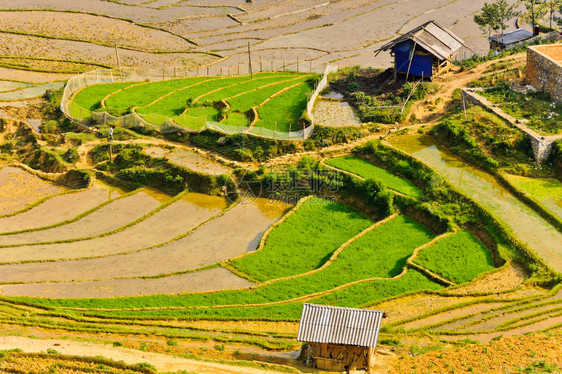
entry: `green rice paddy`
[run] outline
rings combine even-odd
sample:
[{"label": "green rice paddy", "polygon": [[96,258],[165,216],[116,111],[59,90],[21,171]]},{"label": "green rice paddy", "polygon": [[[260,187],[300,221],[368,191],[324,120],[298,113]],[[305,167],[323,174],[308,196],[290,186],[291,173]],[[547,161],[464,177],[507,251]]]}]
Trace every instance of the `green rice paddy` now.
[{"label": "green rice paddy", "polygon": [[422,196],[422,191],[418,188],[410,181],[399,177],[362,159],[352,156],[343,156],[327,160],[325,164],[350,172],[366,179],[376,179],[392,190],[411,196],[418,197]]},{"label": "green rice paddy", "polygon": [[[152,82],[99,84],[88,87],[79,92],[69,105],[71,114],[75,117],[86,119],[90,117],[92,110],[106,111],[115,116],[121,116],[134,111],[151,124],[161,127],[169,118],[178,125],[190,129],[202,129],[201,122],[197,117],[205,117],[207,121],[216,122],[222,119],[221,123],[232,126],[249,127],[250,121],[245,113],[255,106],[261,114],[258,126],[281,132],[297,129],[297,124],[305,109],[312,86],[304,82],[315,78],[315,75],[307,74],[275,72],[261,72],[253,76],[195,77]],[[226,99],[229,106],[221,116],[220,102]]]},{"label": "green rice paddy", "polygon": [[422,250],[414,262],[436,273],[441,275],[445,278],[459,284],[471,281],[481,273],[495,269],[489,250],[468,231],[463,230],[440,240],[431,246]]}]

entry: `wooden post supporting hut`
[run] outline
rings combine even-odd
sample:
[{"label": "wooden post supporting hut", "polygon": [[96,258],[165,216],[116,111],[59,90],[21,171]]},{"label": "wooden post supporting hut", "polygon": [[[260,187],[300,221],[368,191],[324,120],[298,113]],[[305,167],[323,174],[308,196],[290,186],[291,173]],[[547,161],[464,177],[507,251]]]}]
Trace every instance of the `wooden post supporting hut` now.
[{"label": "wooden post supporting hut", "polygon": [[384,45],[375,52],[390,50],[394,60],[395,70],[394,68],[395,79],[399,73],[431,79],[450,70],[454,56],[458,50],[462,47],[468,48],[462,39],[446,28],[441,26],[434,21],[429,21]]},{"label": "wooden post supporting hut", "polygon": [[341,371],[365,370],[368,374],[373,372],[375,350],[379,334],[380,327],[384,312],[379,310],[359,309],[310,304],[305,303],[303,309],[298,332],[297,340],[308,343],[308,350],[306,360],[308,365],[322,370],[335,371]]}]

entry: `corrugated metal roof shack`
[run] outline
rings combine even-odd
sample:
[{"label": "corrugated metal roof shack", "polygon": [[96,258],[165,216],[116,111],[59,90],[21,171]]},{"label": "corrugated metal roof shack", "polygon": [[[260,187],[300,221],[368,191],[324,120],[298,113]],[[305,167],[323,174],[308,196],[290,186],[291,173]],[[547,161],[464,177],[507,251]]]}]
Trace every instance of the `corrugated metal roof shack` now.
[{"label": "corrugated metal roof shack", "polygon": [[394,56],[395,64],[395,79],[398,73],[403,73],[427,78],[431,78],[449,70],[452,63],[452,59],[455,54],[462,46],[466,46],[463,40],[447,29],[439,25],[434,21],[429,21],[424,24],[410,31],[382,46],[377,52],[391,50],[391,55]]},{"label": "corrugated metal roof shack", "polygon": [[507,33],[496,35],[490,37],[490,49],[507,49],[515,47],[519,45],[518,43],[525,41],[533,37],[533,33],[527,30],[523,29],[517,29],[517,30]]},{"label": "corrugated metal roof shack", "polygon": [[380,328],[384,312],[379,310],[358,309],[311,304],[304,303],[303,309],[298,331],[297,340],[308,343],[307,365],[324,370],[337,371],[363,369],[371,374],[374,363],[374,356]]}]

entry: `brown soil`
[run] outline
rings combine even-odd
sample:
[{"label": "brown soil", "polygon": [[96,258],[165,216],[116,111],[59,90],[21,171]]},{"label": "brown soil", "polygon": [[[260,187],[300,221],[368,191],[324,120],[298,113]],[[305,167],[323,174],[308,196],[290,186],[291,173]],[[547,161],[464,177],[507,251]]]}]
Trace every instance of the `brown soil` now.
[{"label": "brown soil", "polygon": [[480,293],[491,293],[504,291],[512,289],[520,285],[525,281],[527,277],[523,268],[518,264],[512,263],[503,269],[490,273],[463,287],[448,290],[448,293],[456,295],[470,294],[475,292]]},{"label": "brown soil", "polygon": [[13,103],[7,102],[2,106],[2,110],[6,115],[6,117],[12,118],[18,120],[35,119],[39,119],[44,117],[43,112],[45,102],[41,97],[36,99],[30,99],[23,101],[18,101]]},{"label": "brown soil", "polygon": [[97,44],[130,48],[135,50],[148,51],[185,51],[191,49],[194,45],[179,37],[164,31],[139,26],[133,23],[121,20],[87,14],[56,12],[45,11],[47,12],[2,12],[0,19],[0,30],[16,32],[23,30],[28,33],[33,34],[45,35],[56,38],[82,40]]},{"label": "brown soil", "polygon": [[64,189],[51,183],[45,181],[18,168],[4,166],[0,171],[0,215],[13,213],[24,208],[28,205],[43,198],[63,192]]},{"label": "brown soil", "polygon": [[[10,217],[0,218],[0,229],[4,232],[8,232],[46,226],[58,223],[75,217],[107,200],[108,192],[108,188],[96,182],[90,189],[83,191],[56,196],[37,206],[26,212]],[[0,238],[0,245],[6,244],[2,238]]]},{"label": "brown soil", "polygon": [[64,283],[51,283],[0,285],[0,294],[7,295],[38,297],[71,298],[96,297],[120,297],[161,294],[215,291],[227,289],[246,288],[254,284],[238,276],[223,268],[215,268],[182,275],[173,275],[160,278],[148,279],[119,279]]},{"label": "brown soil", "polygon": [[[415,4],[410,0],[384,4],[374,0],[356,0],[332,2],[318,0],[274,2],[270,0],[256,1],[251,4],[231,0],[224,5],[175,2],[167,0],[127,4],[105,1],[61,0],[54,4],[46,0],[38,0],[32,3],[21,0],[13,1],[1,0],[0,8],[76,10],[130,19],[137,23],[148,23],[191,39],[201,45],[195,50],[217,52],[228,58],[218,64],[227,68],[246,62],[247,41],[253,45],[253,53],[256,60],[294,61],[298,58],[307,69],[311,62],[313,70],[321,71],[326,63],[338,63],[343,65],[388,66],[391,61],[387,53],[381,53],[373,58],[375,50],[395,35],[431,19],[436,19],[447,27],[453,25],[457,33],[466,40],[472,50],[481,53],[488,48],[486,41],[474,23],[463,22],[482,7],[483,0],[459,4],[445,0],[433,0]],[[170,50],[188,43],[167,32],[142,28],[130,22],[84,14],[69,14],[60,12],[44,11],[40,12],[6,12],[6,28],[16,31],[31,31],[61,37],[85,37],[89,40],[111,44],[115,41],[131,47]],[[54,49],[62,55],[66,50],[90,62],[100,62],[101,50],[89,53],[74,45],[69,44]],[[27,40],[41,45],[41,41],[28,37],[18,40],[25,45]],[[31,49],[27,46],[22,51],[24,55],[31,56]],[[169,66],[175,64],[182,65],[183,61],[175,59]],[[38,22],[26,24],[28,17]],[[51,40],[56,46],[58,40]],[[143,57],[135,54],[136,59]]]},{"label": "brown soil", "polygon": [[[140,191],[133,195],[115,200],[74,222],[59,226],[49,229],[5,236],[0,237],[0,243],[3,245],[26,244],[74,239],[95,236],[111,231],[128,224],[155,209],[160,205],[160,201],[144,191]],[[106,190],[105,198],[103,201],[118,198],[120,194],[111,190]],[[54,209],[61,209],[60,205]]]},{"label": "brown soil", "polygon": [[19,81],[34,83],[43,83],[61,80],[66,80],[70,79],[74,75],[65,74],[49,73],[20,70],[9,69],[0,67],[0,79],[18,80]]},{"label": "brown soil", "polygon": [[[143,220],[123,230],[110,235],[67,243],[47,244],[6,248],[2,252],[4,261],[33,261],[98,257],[133,252],[152,247],[172,240],[211,218],[225,208],[227,204],[225,200],[221,198],[197,194],[188,194],[186,197],[175,202]],[[69,270],[71,274],[65,274],[60,272],[65,266],[60,267],[54,263],[21,264],[20,271],[25,272],[24,268],[30,267],[35,269],[35,274],[22,277],[23,273],[17,274],[13,273],[3,280],[20,281],[75,280],[94,279],[101,279],[107,277],[111,272],[105,266],[97,268],[96,276],[88,275],[88,271],[79,266],[79,261],[72,261],[65,267],[73,267],[74,271]],[[148,275],[144,273],[134,274],[129,266],[127,276]],[[9,267],[18,265],[5,265],[0,272],[10,272]],[[113,277],[124,276],[123,271],[119,269]],[[197,204],[188,200],[192,197],[199,200]],[[134,222],[129,215],[129,223]],[[105,220],[111,220],[109,215]]]},{"label": "brown soil", "polygon": [[468,307],[465,307],[433,315],[429,317],[421,319],[402,325],[400,325],[406,329],[414,329],[431,325],[442,322],[444,320],[452,319],[457,318],[475,313],[480,313],[487,310],[498,307],[504,305],[501,303],[486,303],[484,304],[475,304]]},{"label": "brown soil", "polygon": [[315,123],[325,126],[332,127],[359,126],[362,124],[352,108],[347,102],[337,101],[324,101],[318,100],[315,104],[313,112]]},{"label": "brown soil", "polygon": [[396,359],[388,372],[393,373],[415,372],[420,373],[463,373],[467,372],[496,373],[516,372],[538,362],[543,361],[550,365],[554,365],[560,371],[562,367],[562,357],[559,353],[562,345],[562,334],[534,334],[521,336],[505,338],[495,341],[486,346],[476,345],[429,353],[416,357],[405,356]]},{"label": "brown soil", "polygon": [[53,349],[63,354],[69,355],[90,356],[94,356],[98,355],[118,361],[122,360],[128,364],[135,364],[141,362],[148,362],[154,366],[160,371],[175,371],[182,370],[195,371],[202,374],[206,373],[213,374],[219,373],[232,374],[238,373],[251,374],[260,374],[277,373],[276,371],[272,371],[247,367],[239,367],[216,363],[199,361],[171,356],[170,355],[139,351],[134,349],[122,348],[115,349],[111,345],[85,342],[76,342],[67,340],[53,339],[34,339],[19,337],[0,337],[0,349],[8,349],[19,348],[26,352],[45,352],[49,349]]},{"label": "brown soil", "polygon": [[[423,100],[414,104],[411,108],[409,118],[411,119],[416,118],[415,122],[429,122],[433,121],[438,117],[442,115],[451,104],[452,100],[452,94],[455,89],[466,87],[468,83],[479,78],[481,74],[493,64],[499,62],[497,60],[486,62],[466,71],[460,71],[460,67],[453,67],[453,71],[441,77],[437,77],[434,82],[441,87],[439,91],[434,94],[427,97]],[[526,54],[522,53],[506,58],[511,59],[519,63],[525,60]]]},{"label": "brown soil", "polygon": [[229,174],[232,170],[215,161],[211,160],[201,152],[197,152],[181,148],[175,148],[172,150],[167,150],[157,147],[149,147],[144,149],[144,152],[152,157],[165,157],[171,162],[197,172],[214,175]]},{"label": "brown soil", "polygon": [[[1,37],[3,42],[0,48],[0,54],[11,56],[38,57],[47,59],[79,61],[117,67],[115,48],[82,42],[63,40],[56,40],[30,36],[10,34],[5,34]],[[215,61],[218,58],[204,53],[183,53],[155,54],[123,49],[119,49],[120,66],[124,67],[132,67],[156,69],[177,66],[193,67]],[[44,69],[39,60],[36,64],[37,68],[42,70],[47,70],[49,62],[45,62],[45,69]]]}]

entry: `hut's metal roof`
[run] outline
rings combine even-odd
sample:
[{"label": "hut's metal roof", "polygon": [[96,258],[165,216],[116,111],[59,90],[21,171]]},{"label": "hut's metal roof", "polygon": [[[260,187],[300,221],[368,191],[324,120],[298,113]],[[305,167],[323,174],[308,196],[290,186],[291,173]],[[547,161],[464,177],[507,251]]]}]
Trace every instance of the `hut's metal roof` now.
[{"label": "hut's metal roof", "polygon": [[493,36],[491,40],[495,41],[504,45],[508,45],[520,42],[529,39],[533,37],[533,33],[527,30],[523,29],[518,29],[511,32]]},{"label": "hut's metal roof", "polygon": [[441,26],[434,21],[429,21],[382,46],[379,50],[385,51],[391,49],[395,46],[411,39],[427,51],[442,60],[447,59],[457,51],[465,44],[463,40],[447,29]]},{"label": "hut's metal roof", "polygon": [[380,327],[384,312],[379,310],[360,309],[310,304],[305,303],[303,309],[298,332],[297,340],[307,342],[341,344],[368,347],[376,347]]}]

